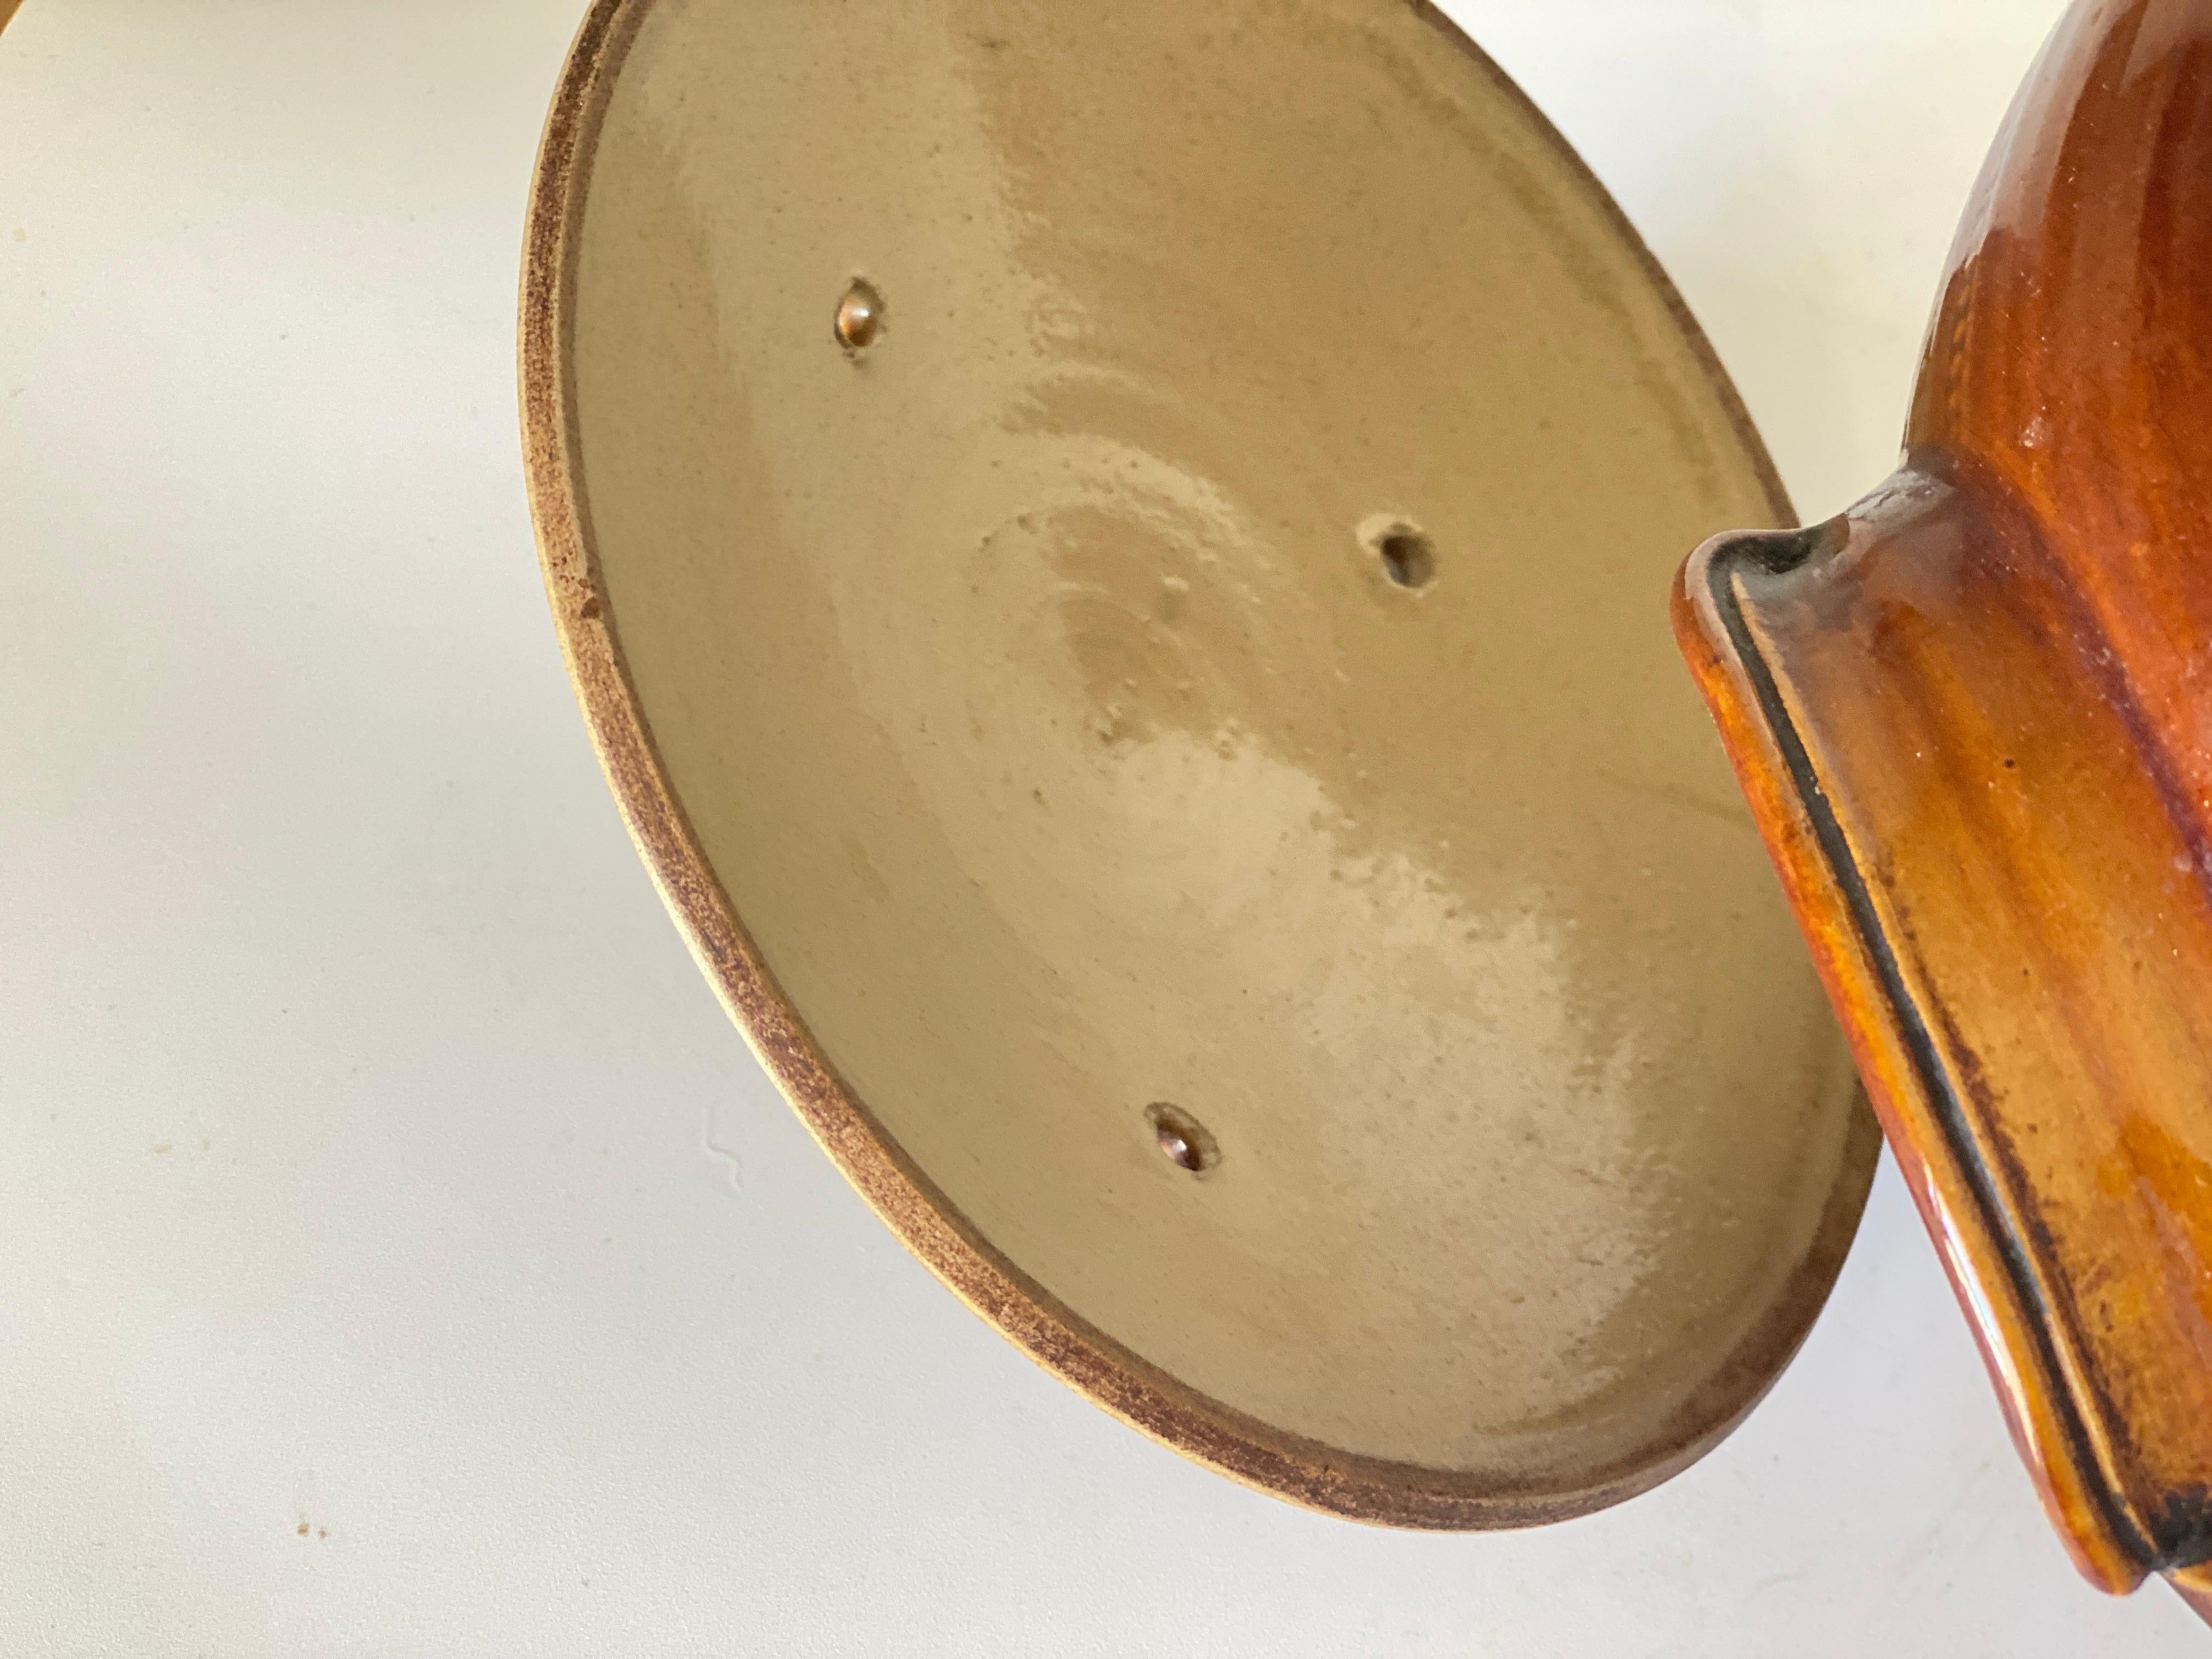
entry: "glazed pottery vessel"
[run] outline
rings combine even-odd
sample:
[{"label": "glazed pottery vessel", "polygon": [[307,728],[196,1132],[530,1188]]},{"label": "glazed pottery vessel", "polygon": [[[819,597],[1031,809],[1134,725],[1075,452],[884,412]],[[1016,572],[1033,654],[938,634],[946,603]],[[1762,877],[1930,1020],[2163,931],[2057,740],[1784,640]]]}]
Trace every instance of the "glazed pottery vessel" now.
[{"label": "glazed pottery vessel", "polygon": [[2081,1570],[2114,1591],[2164,1571],[2206,1611],[2212,1603],[2212,9],[2197,0],[2080,0],[2045,50],[1996,143],[1966,217],[1929,337],[1899,471],[1850,513],[1807,532],[1723,537],[1691,559],[1676,598],[1676,619],[1905,1174],[1975,1328],[2021,1449]]},{"label": "glazed pottery vessel", "polygon": [[1879,1143],[1816,978],[1656,606],[1679,550],[1729,524],[1790,522],[1776,477],[1715,361],[1648,253],[1556,132],[1439,14],[1399,0],[1128,0],[1128,3],[601,0],[585,22],[552,110],[534,190],[521,329],[528,461],[551,605],[608,777],[673,912],[758,1055],[842,1169],[916,1254],[1034,1358],[1139,1427],[1240,1480],[1345,1516],[1429,1528],[1519,1525],[1585,1511],[1651,1486],[1713,1444],[1771,1382],[1824,1299],[1856,1224]]}]

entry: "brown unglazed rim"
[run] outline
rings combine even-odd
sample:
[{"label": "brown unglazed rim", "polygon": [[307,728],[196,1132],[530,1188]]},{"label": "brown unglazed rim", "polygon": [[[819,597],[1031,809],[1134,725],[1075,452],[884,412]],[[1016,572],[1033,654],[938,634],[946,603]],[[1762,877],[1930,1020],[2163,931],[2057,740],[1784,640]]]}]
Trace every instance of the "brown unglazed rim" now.
[{"label": "brown unglazed rim", "polygon": [[[605,603],[576,459],[579,442],[568,365],[576,258],[588,157],[628,46],[653,0],[595,0],[572,46],[544,131],[526,222],[520,325],[520,391],[526,470],[544,579],[566,661],[598,754],[630,832],[694,954],[765,1068],[838,1168],[902,1242],[959,1297],[1041,1365],[1135,1428],[1199,1462],[1256,1488],[1322,1511],[1371,1523],[1436,1529],[1485,1529],[1531,1525],[1582,1515],[1638,1494],[1686,1468],[1723,1437],[1764,1394],[1800,1344],[1841,1267],[1862,1209],[1880,1144],[1871,1119],[1859,1109],[1840,1177],[1792,1285],[1684,1407],[1652,1455],[1625,1460],[1581,1487],[1557,1491],[1352,1454],[1279,1430],[1188,1387],[1091,1326],[997,1251],[913,1163],[822,1053],[764,963],[707,860],[659,756]],[[1708,343],[1644,245],[1588,168],[1503,72],[1425,0],[1410,8],[1460,48],[1474,70],[1521,106],[1632,252],[1707,374],[1759,477],[1778,522],[1796,523],[1778,477]]]}]

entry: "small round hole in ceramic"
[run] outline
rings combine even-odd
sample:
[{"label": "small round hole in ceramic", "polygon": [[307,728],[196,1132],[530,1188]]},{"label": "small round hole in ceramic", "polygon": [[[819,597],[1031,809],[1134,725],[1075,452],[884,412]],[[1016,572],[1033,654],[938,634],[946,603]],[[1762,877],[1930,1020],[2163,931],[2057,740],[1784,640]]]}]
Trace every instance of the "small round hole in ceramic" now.
[{"label": "small round hole in ceramic", "polygon": [[1170,1102],[1155,1102],[1146,1109],[1145,1118],[1164,1157],[1174,1166],[1190,1174],[1204,1174],[1217,1166],[1220,1158],[1219,1148],[1212,1135],[1194,1116]]},{"label": "small round hole in ceramic", "polygon": [[[1516,1525],[1580,1512],[1651,1485],[1712,1443],[1766,1388],[1820,1305],[1856,1221],[1877,1144],[1850,1064],[1696,695],[1676,670],[1662,599],[1680,551],[1720,527],[1787,519],[1772,471],[1711,355],[1626,223],[1534,109],[1433,9],[1389,0],[1141,0],[1038,8],[1018,0],[750,0],[741,7],[599,0],[582,29],[550,121],[531,222],[522,354],[533,506],[573,674],[627,818],[700,957],[778,1083],[883,1218],[957,1291],[1058,1375],[1184,1452],[1291,1499],[1365,1519],[1436,1528]],[[1182,1167],[1143,1102],[1188,1103]],[[1346,548],[1381,504],[1401,538]]]},{"label": "small round hole in ceramic", "polygon": [[1435,552],[1428,538],[1419,529],[1400,521],[1383,520],[1373,526],[1363,538],[1389,582],[1402,588],[1417,589],[1425,586],[1435,574]]},{"label": "small round hole in ceramic", "polygon": [[856,279],[848,288],[838,304],[833,325],[836,340],[849,351],[858,354],[875,343],[883,326],[883,300],[873,286],[863,279]]}]

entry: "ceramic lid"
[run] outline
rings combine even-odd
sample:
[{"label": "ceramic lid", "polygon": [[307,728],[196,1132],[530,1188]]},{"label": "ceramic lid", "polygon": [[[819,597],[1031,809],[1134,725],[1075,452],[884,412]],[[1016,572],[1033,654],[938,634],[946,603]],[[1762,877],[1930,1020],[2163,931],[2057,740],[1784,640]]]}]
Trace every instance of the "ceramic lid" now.
[{"label": "ceramic lid", "polygon": [[1711,353],[1638,239],[1553,131],[1438,13],[1396,0],[1158,0],[1041,8],[1012,0],[757,0],[743,6],[602,0],[586,21],[553,108],[535,188],[522,324],[528,459],[552,607],[609,780],[680,924],[770,1073],[882,1218],[960,1295],[1059,1376],[1185,1453],[1283,1496],[1356,1517],[1437,1528],[1518,1524],[1583,1511],[1647,1487],[1711,1446],[1772,1381],[1823,1301],[1859,1215],[1878,1145],[1844,1047],[1657,605],[1680,550],[1726,525],[1789,521],[1774,473]]},{"label": "ceramic lid", "polygon": [[1723,538],[1690,562],[1676,604],[1681,633],[1788,884],[1903,1169],[1952,1274],[2045,1502],[2085,1573],[2117,1590],[2157,1570],[2212,1607],[2212,9],[2182,0],[2081,0],[2053,37],[1997,141],[1965,219],[1929,337],[1899,473],[1844,516],[1801,535]]}]

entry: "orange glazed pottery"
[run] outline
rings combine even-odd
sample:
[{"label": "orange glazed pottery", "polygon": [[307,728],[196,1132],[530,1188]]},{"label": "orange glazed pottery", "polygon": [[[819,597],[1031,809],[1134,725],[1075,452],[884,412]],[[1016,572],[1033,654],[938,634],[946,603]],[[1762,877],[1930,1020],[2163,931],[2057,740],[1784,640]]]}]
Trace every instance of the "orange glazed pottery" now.
[{"label": "orange glazed pottery", "polygon": [[521,339],[528,462],[550,596],[592,731],[635,836],[707,972],[794,1107],[883,1218],[963,1297],[1057,1375],[1190,1456],[1291,1499],[1360,1518],[1425,1528],[1518,1525],[1585,1511],[1650,1486],[1711,1446],[1769,1386],[1821,1305],[1858,1218],[1880,1139],[1721,751],[1651,604],[1681,548],[1734,522],[1789,522],[1774,472],[1705,343],[1636,236],[1553,131],[1438,13],[1401,0],[600,2],[583,26],[549,120],[530,222]]},{"label": "orange glazed pottery", "polygon": [[2197,0],[2081,0],[2046,48],[1999,137],[1966,216],[1928,343],[1899,471],[1851,511],[1809,532],[1721,537],[1691,558],[1676,593],[1675,619],[1903,1169],[1976,1330],[2021,1451],[2082,1571],[2112,1591],[2162,1571],[2207,1612],[2212,1552],[2212,6]]}]

